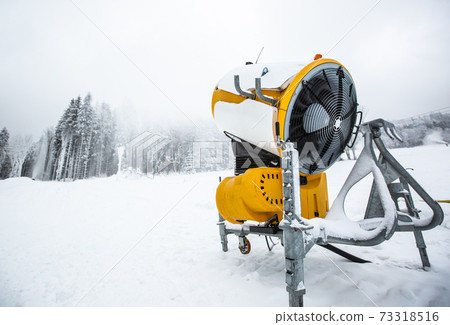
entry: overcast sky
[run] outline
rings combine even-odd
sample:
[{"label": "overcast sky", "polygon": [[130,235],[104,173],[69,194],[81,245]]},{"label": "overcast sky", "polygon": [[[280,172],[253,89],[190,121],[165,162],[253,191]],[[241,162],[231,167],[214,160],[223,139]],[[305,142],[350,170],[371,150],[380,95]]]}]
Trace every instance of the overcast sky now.
[{"label": "overcast sky", "polygon": [[[320,53],[339,61],[350,71],[355,81],[359,104],[368,110],[368,118],[381,117],[392,120],[450,106],[450,1],[443,0],[423,1],[296,1],[102,1],[73,0],[43,1],[1,0],[0,8],[0,127],[6,126],[13,134],[31,134],[38,136],[45,128],[55,125],[71,98],[91,92],[95,102],[107,102],[125,118],[136,115],[141,124],[173,122],[192,126],[190,119],[200,126],[202,121],[211,120],[211,97],[214,86],[226,72],[248,61],[254,61],[264,45],[260,62],[305,61]],[[377,3],[367,16],[362,18]]]}]

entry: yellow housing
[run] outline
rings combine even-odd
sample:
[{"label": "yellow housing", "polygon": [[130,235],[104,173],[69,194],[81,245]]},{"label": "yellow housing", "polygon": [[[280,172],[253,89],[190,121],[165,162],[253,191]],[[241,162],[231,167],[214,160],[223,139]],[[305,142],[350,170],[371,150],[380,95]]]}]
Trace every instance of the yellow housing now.
[{"label": "yellow housing", "polygon": [[309,219],[316,217],[324,218],[329,210],[329,204],[326,173],[323,172],[318,174],[312,175],[301,175],[306,177],[306,184],[300,186],[301,194],[301,209],[302,217]]},{"label": "yellow housing", "polygon": [[[216,194],[216,202],[219,212],[225,220],[237,224],[250,220],[258,222],[267,222],[276,214],[280,222],[283,217],[283,199],[282,168],[263,167],[249,169],[243,174],[238,176],[225,178],[218,186]],[[329,208],[326,178],[325,172],[314,175],[306,175],[306,184],[301,186],[301,205],[302,217],[310,219],[316,217],[324,218]]]}]

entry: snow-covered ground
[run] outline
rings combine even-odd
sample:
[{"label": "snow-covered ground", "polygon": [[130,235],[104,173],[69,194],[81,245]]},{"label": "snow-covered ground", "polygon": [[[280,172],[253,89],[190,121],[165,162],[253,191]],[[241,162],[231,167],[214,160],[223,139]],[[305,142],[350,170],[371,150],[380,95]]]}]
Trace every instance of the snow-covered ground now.
[{"label": "snow-covered ground", "polygon": [[[109,178],[67,182],[42,182],[20,177],[0,182],[0,306],[288,306],[284,280],[284,256],[281,244],[269,252],[263,237],[249,237],[253,251],[248,255],[239,254],[236,236],[229,236],[230,252],[222,252],[218,233],[215,194],[219,176],[228,176],[231,172],[212,172],[198,174],[161,176],[154,179],[134,176],[118,175]],[[305,261],[306,306],[396,306],[450,306],[450,205],[443,203],[446,218],[441,226],[424,233],[432,268],[424,272],[412,233],[395,234],[391,240],[375,247],[341,247],[372,262],[368,264],[354,264],[316,245],[309,253]],[[399,149],[391,151],[404,166],[413,168],[412,174],[435,199],[450,199],[450,148],[440,144],[409,149]],[[350,192],[346,207],[349,216],[361,219],[367,201],[371,179],[367,180]],[[340,161],[327,172],[330,198],[334,198],[353,165],[353,161]],[[424,204],[417,199],[416,203],[421,209]]]}]

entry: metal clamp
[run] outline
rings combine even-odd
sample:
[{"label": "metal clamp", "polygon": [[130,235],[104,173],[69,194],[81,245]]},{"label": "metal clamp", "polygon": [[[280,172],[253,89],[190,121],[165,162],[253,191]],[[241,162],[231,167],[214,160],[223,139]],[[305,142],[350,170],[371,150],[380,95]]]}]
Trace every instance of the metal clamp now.
[{"label": "metal clamp", "polygon": [[278,102],[278,100],[263,95],[261,88],[261,78],[255,78],[255,87],[256,95],[257,95],[259,99],[268,103],[269,103],[275,107]]},{"label": "metal clamp", "polygon": [[237,92],[241,95],[249,98],[255,100],[256,96],[255,94],[243,91],[240,86],[240,79],[239,75],[234,75],[234,85]]}]

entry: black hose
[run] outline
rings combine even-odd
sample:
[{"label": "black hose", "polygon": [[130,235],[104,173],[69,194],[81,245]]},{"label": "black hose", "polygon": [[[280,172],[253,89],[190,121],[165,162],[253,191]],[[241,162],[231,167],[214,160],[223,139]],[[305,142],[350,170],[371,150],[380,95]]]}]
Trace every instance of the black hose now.
[{"label": "black hose", "polygon": [[366,260],[363,259],[353,255],[338,248],[337,247],[330,244],[325,244],[327,245],[319,245],[343,257],[353,262],[358,263],[371,263],[370,261]]}]

